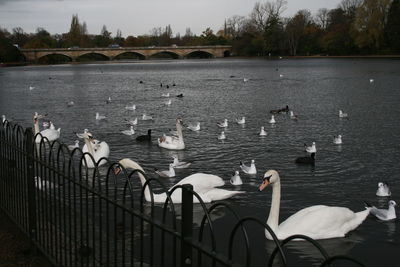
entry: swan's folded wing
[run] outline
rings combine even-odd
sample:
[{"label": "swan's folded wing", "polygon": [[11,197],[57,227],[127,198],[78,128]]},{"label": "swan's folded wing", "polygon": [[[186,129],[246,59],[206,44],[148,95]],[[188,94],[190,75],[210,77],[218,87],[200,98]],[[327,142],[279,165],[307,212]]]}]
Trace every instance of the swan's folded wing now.
[{"label": "swan's folded wing", "polygon": [[195,173],[183,179],[175,185],[191,184],[196,192],[200,192],[208,190],[215,187],[223,186],[225,184],[224,183],[223,179],[215,175],[200,173]]},{"label": "swan's folded wing", "polygon": [[342,237],[349,231],[355,229],[365,218],[368,214],[368,211],[360,212],[360,216],[347,208],[341,207],[330,207],[321,205],[317,205],[301,210],[290,217],[279,225],[279,232],[284,238],[296,234],[303,234],[316,239],[323,239],[335,237]]},{"label": "swan's folded wing", "polygon": [[233,196],[238,194],[245,193],[245,191],[233,191],[217,188],[213,188],[202,194],[204,195],[209,199],[212,201],[215,201],[227,199]]}]

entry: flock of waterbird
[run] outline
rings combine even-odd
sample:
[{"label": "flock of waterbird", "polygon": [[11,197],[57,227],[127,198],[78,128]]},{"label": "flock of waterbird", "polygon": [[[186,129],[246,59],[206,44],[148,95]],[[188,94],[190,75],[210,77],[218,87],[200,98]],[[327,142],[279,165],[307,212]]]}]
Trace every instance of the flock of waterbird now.
[{"label": "flock of waterbird", "polygon": [[[344,236],[350,231],[358,227],[366,218],[370,214],[383,221],[396,219],[395,207],[397,202],[390,200],[388,209],[380,209],[367,203],[365,211],[354,212],[347,208],[318,205],[305,208],[292,215],[279,225],[280,189],[280,177],[277,171],[269,169],[263,176],[259,191],[261,191],[269,185],[272,187],[272,202],[267,222],[280,240],[295,234],[301,234],[316,239],[324,239]],[[216,175],[201,173],[195,173],[181,180],[171,188],[184,184],[191,184],[195,192],[197,192],[205,203],[228,198],[246,192],[235,190],[227,190],[219,188],[225,184],[222,178]],[[107,142],[96,140],[87,128],[83,133],[76,133],[76,137],[84,139],[85,144],[81,150],[86,154],[84,164],[89,168],[104,165],[106,161],[98,162],[102,158],[108,158],[110,151]],[[176,130],[169,135],[164,134],[157,139],[158,146],[165,149],[176,150],[185,149],[185,145],[182,130],[183,123],[181,118],[176,118]],[[61,129],[56,129],[52,121],[43,123],[45,130],[39,131],[39,120],[48,116],[35,113],[34,117],[35,143],[42,143],[46,137],[50,143],[60,137]],[[170,178],[175,176],[175,169],[191,167],[192,162],[179,161],[178,156],[173,156],[173,162],[169,164],[169,169],[161,171],[155,168],[155,173],[161,177]],[[315,156],[317,152],[316,142],[312,142],[311,146],[304,144],[304,148],[308,156],[296,158],[295,162],[301,164],[315,164]],[[139,164],[131,159],[126,158],[119,161],[119,166],[114,170],[117,175],[123,168],[139,170],[146,173]],[[298,120],[298,116],[287,106],[281,109],[271,110],[270,124],[276,124],[275,115],[284,113],[289,114],[290,119]],[[162,204],[167,198],[166,193],[154,194],[147,187],[144,192],[146,200]],[[248,175],[256,175],[257,171],[254,158],[248,166],[241,162],[239,166],[242,172]],[[390,197],[391,193],[387,183],[379,182],[376,194],[379,197]],[[130,125],[129,130],[123,130],[122,134],[130,136],[135,134],[134,126],[138,125],[138,118],[126,120]],[[235,186],[244,184],[237,169],[230,179],[230,183]],[[178,188],[172,193],[171,198],[174,203],[181,203],[181,192]],[[138,136],[136,140],[141,142],[145,141],[152,142],[151,129],[149,129],[147,135]],[[200,122],[189,124],[186,128],[192,131],[201,131]],[[217,126],[224,129],[228,127],[228,118],[218,122]],[[338,135],[333,138],[334,145],[342,145],[342,135]],[[73,145],[67,146],[71,150],[80,149],[78,139]],[[235,120],[237,124],[246,124],[246,119],[244,116]],[[262,137],[268,135],[263,125],[258,134]],[[348,118],[348,114],[339,109],[339,118]],[[139,178],[143,186],[147,179],[138,171]],[[220,141],[227,138],[223,130],[217,137]],[[141,120],[153,120],[152,116],[143,114]],[[107,117],[96,113],[95,120],[103,120]],[[136,110],[136,105],[125,106],[125,110]],[[73,106],[75,102],[71,101],[67,103],[68,108]],[[268,239],[273,239],[267,230],[265,234]],[[163,93],[161,97],[170,97],[170,93]],[[106,101],[109,105],[112,101],[111,96]],[[7,121],[4,114],[2,118],[3,124]],[[171,105],[171,98],[164,104]],[[250,80],[244,77],[244,83]],[[194,202],[198,202],[198,198],[193,198]],[[182,93],[176,97],[183,97]],[[31,85],[30,90],[35,89]],[[370,83],[375,81],[371,78]]]}]

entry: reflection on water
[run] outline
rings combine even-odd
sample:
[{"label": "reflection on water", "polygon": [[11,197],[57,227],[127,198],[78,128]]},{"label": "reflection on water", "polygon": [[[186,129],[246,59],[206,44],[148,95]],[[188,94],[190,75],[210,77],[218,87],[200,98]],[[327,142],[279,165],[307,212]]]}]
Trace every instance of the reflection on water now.
[{"label": "reflection on water", "polygon": [[[399,133],[400,65],[399,60],[375,59],[371,60],[357,59],[281,60],[229,60],[152,61],[141,63],[46,66],[33,66],[0,69],[0,113],[26,127],[32,127],[33,112],[45,113],[61,130],[61,141],[70,144],[76,139],[75,133],[88,128],[98,140],[105,140],[110,146],[110,160],[114,161],[128,157],[138,161],[144,168],[149,177],[155,177],[154,168],[164,169],[172,160],[172,155],[177,155],[181,161],[194,161],[190,168],[176,170],[177,178],[163,180],[168,188],[183,178],[195,172],[211,173],[221,176],[226,182],[224,189],[235,189],[229,182],[232,172],[239,169],[239,162],[255,159],[258,172],[257,176],[253,177],[240,173],[244,184],[239,188],[247,192],[228,201],[239,209],[242,216],[253,216],[265,220],[269,211],[271,191],[258,192],[260,176],[270,168],[280,172],[282,186],[281,221],[300,209],[317,204],[344,206],[354,211],[364,210],[363,200],[387,207],[387,200],[375,198],[376,184],[383,180],[390,183],[394,201],[400,189],[400,183],[396,183],[400,169]],[[364,255],[365,248],[373,249],[378,241],[388,260],[395,255],[393,243],[399,242],[398,219],[390,224],[376,222],[370,217],[356,230],[362,238],[353,241],[354,248],[349,253],[357,258],[365,257],[373,262],[372,253]],[[202,124],[199,133],[183,129],[186,147],[185,151],[170,151],[158,148],[156,139],[175,127],[175,120],[178,116],[183,118],[185,124],[198,121]],[[316,142],[318,150],[315,167],[295,165],[294,159],[305,155],[303,144]],[[271,116],[268,110],[281,108],[287,105],[299,116],[296,122],[287,114],[277,114],[274,126],[268,123]],[[133,137],[121,135],[120,131],[127,129],[126,120],[139,117]],[[229,126],[224,130],[227,136],[225,142],[217,139],[221,129],[215,124],[225,118],[229,119]],[[153,144],[143,144],[135,141],[135,137],[145,133],[152,128]],[[341,134],[344,138],[342,146],[332,144],[332,136]],[[165,107],[163,93],[171,93],[172,105]],[[107,120],[98,122],[94,119],[96,111],[107,116]],[[348,120],[338,119],[339,108],[350,115]],[[140,121],[142,114],[152,114],[154,121]],[[269,134],[261,139],[258,134],[262,125]],[[240,127],[234,120],[246,116],[246,123]],[[135,181],[134,192],[140,192],[140,183]],[[137,110],[126,110],[126,106],[134,104]],[[67,101],[74,101],[74,106],[67,108]],[[160,88],[160,84],[173,84],[177,85]],[[113,101],[109,104],[104,104],[109,96]],[[183,93],[184,97],[178,99],[173,96]],[[374,84],[369,83],[370,76],[375,78]],[[243,77],[249,78],[248,83],[243,83]],[[124,181],[117,181],[118,186],[123,186]],[[338,240],[332,246],[342,246]],[[34,86],[36,90],[29,90],[29,86]],[[100,169],[102,176],[107,170]]]}]

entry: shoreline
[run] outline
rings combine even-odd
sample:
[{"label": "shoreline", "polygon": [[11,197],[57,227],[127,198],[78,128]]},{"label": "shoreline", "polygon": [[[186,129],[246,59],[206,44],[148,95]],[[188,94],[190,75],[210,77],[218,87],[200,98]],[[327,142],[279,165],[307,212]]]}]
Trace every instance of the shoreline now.
[{"label": "shoreline", "polygon": [[[346,58],[353,59],[361,58],[372,59],[372,58],[377,59],[386,59],[391,58],[395,59],[400,58],[400,54],[398,55],[322,55],[300,56],[232,56],[228,57],[218,58],[216,59],[268,59],[272,60],[283,59],[322,59],[326,58],[335,59],[335,58],[342,59]],[[47,66],[54,65],[75,64],[79,65],[80,64],[102,64],[125,63],[144,62],[153,61],[151,60],[124,60],[120,61],[116,60],[114,61],[97,61],[75,62],[67,62],[51,64],[41,64],[25,62],[18,62],[0,63],[0,68],[5,67],[10,67],[33,66]],[[161,59],[166,61],[171,60],[177,60],[172,58],[170,59]],[[208,57],[204,59],[209,60]],[[184,58],[179,60],[185,60]],[[158,59],[153,59],[154,60]]]}]

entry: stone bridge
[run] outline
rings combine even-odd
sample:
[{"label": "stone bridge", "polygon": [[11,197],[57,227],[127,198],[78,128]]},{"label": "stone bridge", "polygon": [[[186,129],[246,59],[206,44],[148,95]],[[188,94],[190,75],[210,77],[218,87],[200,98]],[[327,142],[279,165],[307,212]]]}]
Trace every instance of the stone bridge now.
[{"label": "stone bridge", "polygon": [[159,54],[163,54],[176,59],[190,58],[196,56],[215,58],[219,58],[229,56],[231,53],[231,46],[170,46],[158,47],[154,46],[146,47],[136,47],[90,48],[79,48],[73,47],[69,48],[47,49],[20,49],[21,53],[25,56],[26,61],[31,62],[36,62],[41,58],[54,55],[61,55],[67,57],[71,61],[76,61],[79,57],[92,54],[101,55],[106,60],[113,60],[124,54],[128,55],[130,54],[141,59],[146,59]]}]

